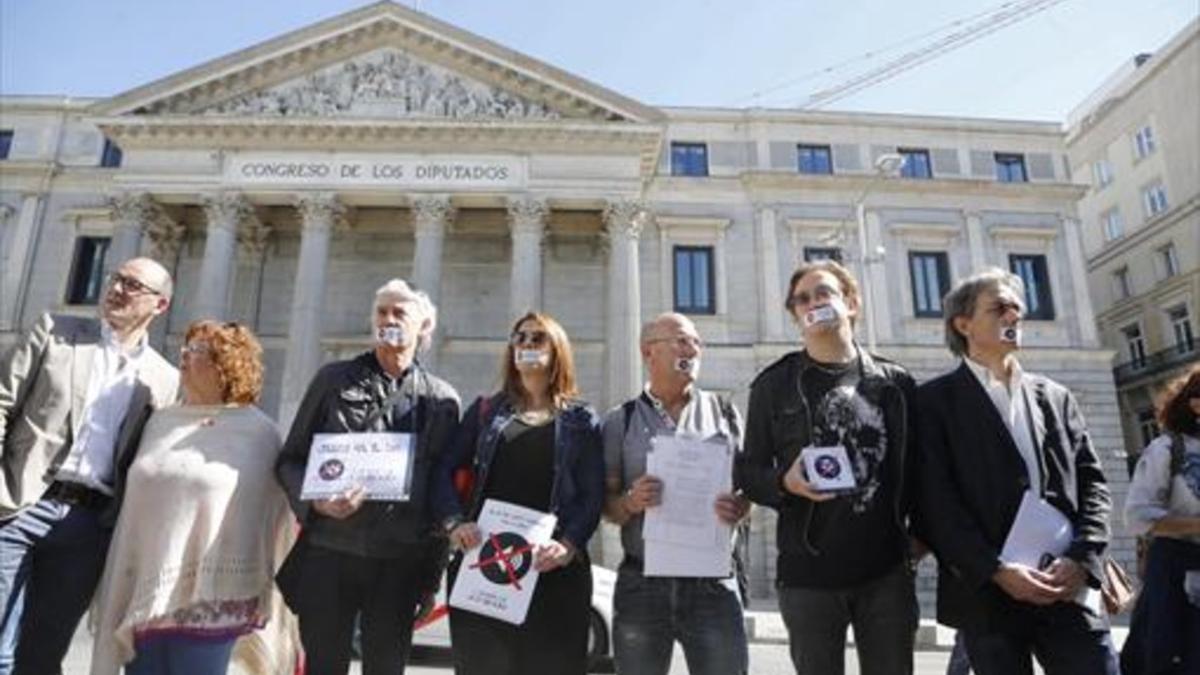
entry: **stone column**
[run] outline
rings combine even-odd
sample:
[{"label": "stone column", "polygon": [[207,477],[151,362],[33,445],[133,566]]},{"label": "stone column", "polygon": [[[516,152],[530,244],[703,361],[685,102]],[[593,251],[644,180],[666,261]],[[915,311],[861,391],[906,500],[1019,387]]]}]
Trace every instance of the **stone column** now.
[{"label": "stone column", "polygon": [[35,250],[39,217],[43,200],[42,195],[35,193],[23,194],[19,211],[7,205],[0,205],[0,246],[4,243],[9,224],[15,220],[15,228],[9,240],[11,244],[3,253],[3,270],[0,285],[0,329],[14,330],[19,324]]},{"label": "stone column", "polygon": [[139,255],[143,231],[158,215],[160,209],[148,193],[138,193],[120,193],[110,197],[109,201],[113,216],[113,235],[105,262],[105,270],[106,274],[114,270],[123,262]]},{"label": "stone column", "polygon": [[787,340],[784,331],[784,290],[781,285],[778,256],[777,211],[770,206],[759,206],[756,210],[756,255],[758,268],[759,294],[759,323],[760,341],[769,342],[781,342]]},{"label": "stone column", "polygon": [[444,239],[447,225],[454,216],[454,209],[447,195],[432,195],[414,200],[412,205],[414,217],[414,229],[415,243],[411,282],[419,289],[427,293],[435,305],[439,303],[442,270]]},{"label": "stone column", "polygon": [[253,208],[242,195],[235,193],[221,193],[203,198],[203,207],[206,217],[206,240],[197,287],[194,293],[190,315],[194,319],[209,319],[224,320],[228,317],[230,309],[230,298],[234,281],[238,230],[243,220],[253,216]]},{"label": "stone column", "polygon": [[237,242],[240,256],[244,264],[253,275],[253,296],[254,300],[249,312],[249,321],[254,331],[258,331],[261,311],[263,287],[267,250],[274,228],[253,214],[249,217],[242,220],[237,233]]},{"label": "stone column", "polygon": [[1092,303],[1089,294],[1086,273],[1086,261],[1082,246],[1080,220],[1061,214],[1060,219],[1062,228],[1072,289],[1072,294],[1075,316],[1078,323],[1080,338],[1085,347],[1099,347],[1099,340]]},{"label": "stone column", "polygon": [[333,193],[318,192],[304,195],[297,202],[302,224],[301,246],[297,265],[289,326],[289,338],[284,373],[279,416],[281,428],[289,427],[305,391],[321,360],[322,314],[328,258],[334,226],[345,217],[345,207],[337,201]]},{"label": "stone column", "polygon": [[509,322],[529,311],[540,311],[543,305],[542,288],[542,244],[546,219],[549,209],[545,200],[525,196],[509,200],[507,208],[512,239]]},{"label": "stone column", "polygon": [[641,380],[641,369],[638,340],[641,320],[639,270],[639,238],[648,216],[643,204],[628,200],[610,201],[603,212],[609,248],[607,291],[606,342],[607,368],[606,372],[607,396],[605,407],[616,405],[637,393]]},{"label": "stone column", "polygon": [[984,235],[981,212],[975,211],[965,211],[964,216],[972,269],[972,274],[986,267],[986,259]]}]

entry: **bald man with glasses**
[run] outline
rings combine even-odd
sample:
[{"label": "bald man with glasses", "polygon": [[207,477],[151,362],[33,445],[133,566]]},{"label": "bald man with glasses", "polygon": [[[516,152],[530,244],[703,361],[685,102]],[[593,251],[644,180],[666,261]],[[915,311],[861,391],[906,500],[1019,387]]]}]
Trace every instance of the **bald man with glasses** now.
[{"label": "bald man with glasses", "polygon": [[172,282],[169,273],[153,259],[137,258],[124,262],[108,279],[97,318],[44,314],[0,361],[0,666],[0,675],[58,673],[78,622],[91,601],[104,561],[124,489],[124,474],[150,411],[176,400],[178,370],[148,344],[148,327],[171,306]]}]

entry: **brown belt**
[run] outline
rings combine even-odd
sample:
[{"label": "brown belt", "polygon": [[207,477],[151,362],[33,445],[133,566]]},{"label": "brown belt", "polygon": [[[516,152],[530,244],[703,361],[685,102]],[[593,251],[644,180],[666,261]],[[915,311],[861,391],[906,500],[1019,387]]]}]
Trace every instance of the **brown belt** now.
[{"label": "brown belt", "polygon": [[99,510],[106,507],[111,502],[111,497],[97,490],[76,482],[60,481],[54,481],[43,495],[43,499],[52,499],[67,504],[79,506],[94,510]]}]

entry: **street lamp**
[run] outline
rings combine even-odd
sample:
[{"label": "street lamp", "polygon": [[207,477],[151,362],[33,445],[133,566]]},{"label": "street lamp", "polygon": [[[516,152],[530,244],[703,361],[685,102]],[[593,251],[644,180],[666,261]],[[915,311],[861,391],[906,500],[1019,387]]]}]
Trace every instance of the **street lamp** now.
[{"label": "street lamp", "polygon": [[[868,350],[873,353],[876,349],[877,335],[872,284],[869,278],[869,265],[877,259],[869,255],[867,249],[865,201],[872,188],[883,178],[898,175],[905,163],[905,157],[896,153],[886,153],[879,156],[874,162],[875,174],[866,184],[854,203],[858,231],[859,253],[864,278],[862,282],[863,298],[868,315],[866,324],[867,332]],[[881,249],[879,257],[883,254]]]}]

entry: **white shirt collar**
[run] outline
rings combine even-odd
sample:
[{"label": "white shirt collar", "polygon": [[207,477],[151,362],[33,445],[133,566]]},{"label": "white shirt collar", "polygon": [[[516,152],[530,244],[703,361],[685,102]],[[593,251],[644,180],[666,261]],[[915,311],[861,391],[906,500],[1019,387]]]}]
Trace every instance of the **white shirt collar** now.
[{"label": "white shirt collar", "polygon": [[138,361],[145,353],[148,346],[148,332],[144,332],[134,346],[130,350],[126,351],[118,339],[115,332],[107,322],[101,321],[101,340],[105,349],[114,351],[119,354],[123,353],[132,361]]},{"label": "white shirt collar", "polygon": [[1024,373],[1017,358],[1012,359],[1012,367],[1009,382],[1005,383],[994,375],[992,370],[968,357],[964,357],[963,360],[984,388],[1003,387],[1011,394],[1021,383]]},{"label": "white shirt collar", "polygon": [[[652,392],[650,382],[646,382],[643,388],[644,393],[656,410],[663,413],[666,413],[666,405],[657,397]],[[691,402],[695,384],[684,390],[684,400],[685,406]]]}]

